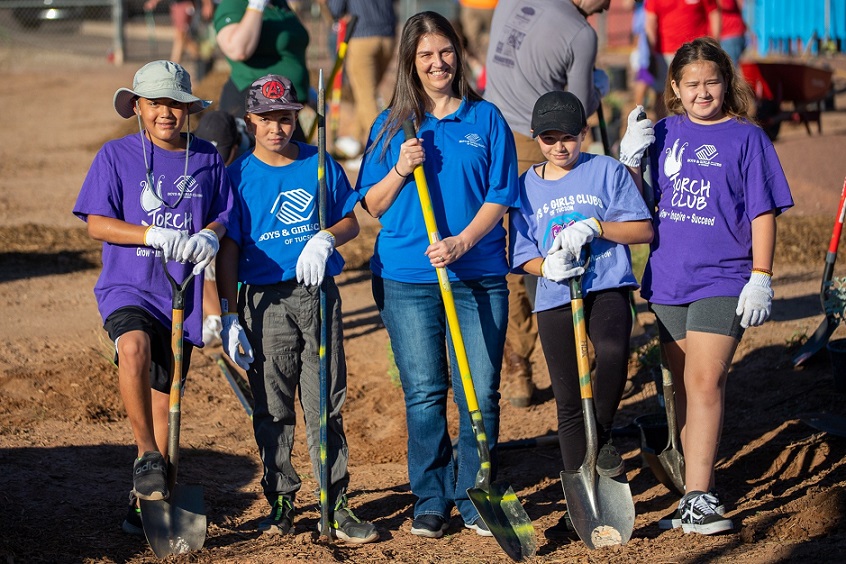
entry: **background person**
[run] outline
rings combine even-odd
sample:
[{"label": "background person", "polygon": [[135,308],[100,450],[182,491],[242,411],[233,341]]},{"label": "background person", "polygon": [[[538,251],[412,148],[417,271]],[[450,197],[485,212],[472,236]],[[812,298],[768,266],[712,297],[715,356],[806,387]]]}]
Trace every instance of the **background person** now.
[{"label": "background person", "polygon": [[[589,15],[606,10],[611,0],[500,0],[495,10],[491,28],[491,44],[487,54],[485,98],[500,109],[511,130],[516,147],[519,175],[545,159],[532,135],[530,122],[534,105],[539,97],[550,91],[567,90],[579,98],[589,116],[595,111],[610,88],[608,77],[601,71],[595,71],[597,48],[597,34],[587,21]],[[503,394],[515,407],[529,407],[534,391],[530,361],[537,338],[536,320],[532,314],[533,295],[537,281],[535,277],[509,273],[507,277],[509,293],[509,318],[504,357]]]},{"label": "background person", "polygon": [[676,52],[683,44],[696,38],[709,35],[714,38],[721,37],[721,16],[717,0],[645,0],[644,7],[646,12],[645,31],[655,63],[654,68],[656,98],[654,111],[658,120],[668,114],[664,99],[664,93],[668,67]]},{"label": "background person", "polygon": [[[309,91],[309,79],[306,57],[309,35],[307,30],[285,0],[222,0],[213,14],[218,44],[230,65],[231,75],[222,88],[219,107],[237,117],[243,116],[248,91],[251,84],[259,78],[268,74],[282,75],[291,80],[296,90],[306,96]],[[305,135],[298,123],[293,139],[305,142]]]},{"label": "background person", "polygon": [[326,0],[333,18],[338,19],[357,15],[358,19],[352,36],[349,40],[345,62],[345,71],[354,97],[355,119],[350,136],[338,138],[335,143],[336,148],[341,149],[349,159],[360,155],[366,142],[370,127],[381,110],[380,103],[379,86],[395,56],[396,19],[395,6],[396,0]]},{"label": "background person", "polygon": [[[193,34],[192,21],[195,15],[195,4],[193,0],[170,0],[169,13],[174,33],[170,60],[179,65],[182,61],[182,56],[186,52],[198,65],[202,64],[199,44]],[[201,18],[205,21],[209,21],[213,18],[214,8],[212,0],[201,0]],[[144,5],[144,10],[152,12],[162,0],[147,0]]]},{"label": "background person", "polygon": [[[412,492],[416,497],[411,534],[439,539],[447,528],[452,507],[456,505],[465,526],[484,536],[492,536],[466,493],[473,487],[480,463],[452,341],[447,337],[447,320],[435,268],[447,268],[459,320],[495,471],[500,409],[499,378],[507,317],[505,231],[501,221],[506,208],[517,203],[516,157],[512,137],[498,109],[474,93],[465,74],[464,54],[459,38],[448,20],[435,12],[423,12],[410,17],[402,30],[397,66],[397,80],[389,107],[374,122],[356,188],[363,196],[362,206],[382,224],[370,264],[373,275],[373,295],[389,336],[404,393],[408,434],[408,472]],[[430,245],[412,172],[420,163],[424,167],[442,240]],[[459,414],[458,452],[455,460],[447,423],[447,399],[451,387]],[[404,121],[414,118],[418,137],[405,142],[401,129]]]},{"label": "background person", "polygon": [[735,65],[738,66],[740,58],[744,51],[747,45],[746,40],[746,34],[747,28],[744,22],[742,14],[743,6],[743,0],[717,0],[721,11],[721,27],[720,42],[721,46],[729,55]]}]

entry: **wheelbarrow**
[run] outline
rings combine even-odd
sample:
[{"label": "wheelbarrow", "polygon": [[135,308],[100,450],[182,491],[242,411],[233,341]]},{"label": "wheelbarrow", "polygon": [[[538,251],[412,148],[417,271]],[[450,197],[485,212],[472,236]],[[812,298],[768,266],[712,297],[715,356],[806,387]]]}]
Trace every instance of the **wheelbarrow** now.
[{"label": "wheelbarrow", "polygon": [[[810,124],[816,122],[818,133],[822,133],[821,116],[824,101],[832,94],[832,70],[797,62],[768,62],[752,61],[741,63],[741,72],[756,96],[756,119],[771,140],[776,141],[782,121],[791,121],[804,124],[807,132],[811,134]],[[789,109],[783,109],[784,102],[790,104]]]}]

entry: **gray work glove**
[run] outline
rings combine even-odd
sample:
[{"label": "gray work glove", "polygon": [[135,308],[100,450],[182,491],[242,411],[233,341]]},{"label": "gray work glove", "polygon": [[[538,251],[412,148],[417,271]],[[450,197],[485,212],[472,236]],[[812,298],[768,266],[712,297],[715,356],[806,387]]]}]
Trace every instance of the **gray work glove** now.
[{"label": "gray work glove", "polygon": [[561,282],[568,279],[582,275],[585,270],[583,266],[578,265],[567,251],[560,250],[548,255],[543,261],[541,265],[541,270],[543,277],[554,282]]},{"label": "gray work glove", "polygon": [[228,356],[240,367],[245,370],[248,370],[251,363],[254,359],[254,353],[245,332],[238,319],[238,315],[234,313],[225,313],[221,318],[222,327],[221,334],[222,347]]},{"label": "gray work glove", "polygon": [[648,118],[638,121],[638,117],[644,110],[642,105],[638,105],[630,113],[627,119],[627,130],[620,144],[620,162],[627,166],[638,167],[641,165],[641,160],[646,150],[655,140],[655,135],[652,121]]},{"label": "gray work glove", "polygon": [[163,253],[166,261],[176,261],[181,262],[183,250],[188,240],[187,235],[181,231],[174,229],[151,226],[145,231],[144,238],[144,244],[159,250]]},{"label": "gray work glove", "polygon": [[195,264],[193,271],[194,275],[199,275],[214,259],[219,249],[219,241],[215,232],[210,229],[204,229],[189,238],[183,250],[181,262],[190,262]]},{"label": "gray work glove", "polygon": [[335,238],[329,231],[323,230],[315,234],[306,244],[299,256],[296,267],[296,278],[299,283],[303,283],[307,286],[314,285],[319,286],[322,282],[325,274],[326,264],[327,260],[334,250]]},{"label": "gray work glove", "polygon": [[736,314],[741,316],[741,327],[746,328],[753,326],[760,326],[770,317],[774,293],[771,287],[771,277],[767,274],[753,271],[749,280],[742,290],[739,299]]}]

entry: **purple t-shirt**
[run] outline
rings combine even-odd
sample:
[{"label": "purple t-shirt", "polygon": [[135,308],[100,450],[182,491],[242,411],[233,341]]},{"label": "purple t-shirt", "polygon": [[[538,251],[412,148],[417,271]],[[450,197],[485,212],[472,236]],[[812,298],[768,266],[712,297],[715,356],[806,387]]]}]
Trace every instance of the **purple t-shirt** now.
[{"label": "purple t-shirt", "polygon": [[[152,170],[155,186],[148,185],[140,134],[134,134],[107,142],[96,155],[83,184],[72,213],[86,222],[89,215],[97,215],[121,220],[132,224],[177,229],[191,235],[215,221],[227,226],[232,203],[231,185],[217,149],[210,142],[191,136],[187,176],[185,176],[185,151],[169,151],[153,146],[145,139],[143,146]],[[94,290],[103,321],[118,308],[132,306],[142,307],[169,328],[172,312],[172,290],[164,274],[159,251],[143,245],[120,245],[104,242],[102,254],[103,269]],[[184,338],[195,346],[202,347],[202,275],[196,277],[186,290]],[[178,282],[182,282],[194,265],[169,262],[168,270]]]},{"label": "purple t-shirt", "polygon": [[751,220],[773,209],[777,215],[793,206],[793,202],[787,182],[773,145],[760,128],[748,122],[733,119],[713,125],[695,124],[682,114],[663,119],[655,125],[656,142],[649,148],[658,209],[654,220],[655,236],[642,283],[642,296],[651,302],[666,305],[684,305],[700,299],[712,297],[737,297],[748,280],[752,266]]},{"label": "purple t-shirt", "polygon": [[[581,153],[575,166],[568,174],[557,180],[544,180],[531,166],[520,178],[521,206],[510,210],[510,245],[512,272],[523,273],[521,266],[532,259],[545,257],[557,235],[572,224],[591,217],[607,222],[641,221],[650,219],[648,210],[628,170],[619,162],[609,157],[587,153]],[[596,237],[590,245],[591,258],[582,281],[582,288],[585,294],[613,288],[637,288],[637,281],[632,272],[629,246]],[[568,281],[556,282],[538,277],[534,312],[545,311],[571,302]]]}]

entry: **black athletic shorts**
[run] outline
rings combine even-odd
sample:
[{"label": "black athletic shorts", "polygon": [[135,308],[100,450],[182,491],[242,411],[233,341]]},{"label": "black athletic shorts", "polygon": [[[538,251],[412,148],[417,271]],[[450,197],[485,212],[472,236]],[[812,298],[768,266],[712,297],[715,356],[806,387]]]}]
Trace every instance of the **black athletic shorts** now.
[{"label": "black athletic shorts", "polygon": [[[115,346],[115,363],[119,363],[116,340],[125,333],[135,330],[143,331],[149,335],[151,346],[151,365],[150,372],[151,388],[166,394],[170,393],[171,380],[170,375],[173,359],[171,344],[171,331],[144,309],[134,306],[120,308],[109,315],[105,322],[104,327]],[[193,345],[183,340],[183,368],[182,381],[183,387],[189,367]]]}]

